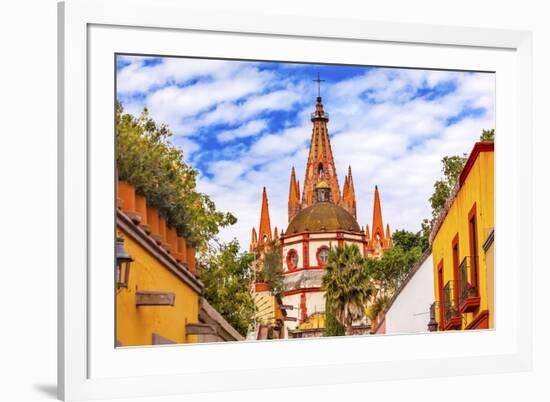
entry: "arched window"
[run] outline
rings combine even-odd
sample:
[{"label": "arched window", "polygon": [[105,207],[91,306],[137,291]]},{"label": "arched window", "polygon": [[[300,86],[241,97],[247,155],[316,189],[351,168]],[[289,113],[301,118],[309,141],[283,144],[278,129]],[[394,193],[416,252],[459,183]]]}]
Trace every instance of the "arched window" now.
[{"label": "arched window", "polygon": [[381,236],[379,232],[377,232],[375,236],[375,246],[376,248],[380,247],[381,248],[383,247],[381,239]]},{"label": "arched window", "polygon": [[298,255],[296,251],[297,250],[292,249],[287,253],[286,260],[287,265],[289,270],[293,270],[297,269],[298,263]]},{"label": "arched window", "polygon": [[322,188],[318,188],[316,189],[317,195],[316,193],[316,198],[318,202],[327,202],[329,201],[329,197],[330,191],[329,189]]},{"label": "arched window", "polygon": [[319,163],[318,168],[318,176],[319,178],[323,178],[323,164],[321,163]]},{"label": "arched window", "polygon": [[317,257],[318,265],[320,266],[324,266],[326,265],[328,261],[329,249],[327,246],[321,246],[317,251]]}]

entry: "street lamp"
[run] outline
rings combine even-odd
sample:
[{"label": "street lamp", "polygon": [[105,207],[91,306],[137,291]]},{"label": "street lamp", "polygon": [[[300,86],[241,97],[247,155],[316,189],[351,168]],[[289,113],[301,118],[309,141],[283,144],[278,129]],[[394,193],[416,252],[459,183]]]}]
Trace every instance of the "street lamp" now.
[{"label": "street lamp", "polygon": [[430,305],[430,319],[428,325],[428,330],[431,332],[437,331],[438,325],[438,324],[435,317],[436,315],[435,311],[436,307],[436,303],[435,302]]},{"label": "street lamp", "polygon": [[116,242],[116,276],[117,288],[128,288],[128,283],[130,272],[130,266],[134,259],[129,255],[124,246],[124,239],[120,237],[117,237]]}]

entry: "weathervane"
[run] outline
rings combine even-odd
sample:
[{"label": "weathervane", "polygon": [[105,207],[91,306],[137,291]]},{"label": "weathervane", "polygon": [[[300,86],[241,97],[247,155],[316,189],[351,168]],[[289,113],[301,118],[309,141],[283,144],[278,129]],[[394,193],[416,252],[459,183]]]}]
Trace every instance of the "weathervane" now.
[{"label": "weathervane", "polygon": [[321,82],[323,82],[326,80],[321,80],[320,78],[320,74],[318,71],[318,76],[316,80],[312,80],[313,82],[317,82],[318,84],[318,97],[320,97],[320,90]]}]

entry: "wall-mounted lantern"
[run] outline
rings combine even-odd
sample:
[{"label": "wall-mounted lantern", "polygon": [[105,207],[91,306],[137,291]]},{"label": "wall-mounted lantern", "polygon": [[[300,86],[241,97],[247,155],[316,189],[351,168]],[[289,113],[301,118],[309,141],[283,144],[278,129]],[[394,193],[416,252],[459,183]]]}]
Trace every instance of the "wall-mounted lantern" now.
[{"label": "wall-mounted lantern", "polygon": [[436,304],[435,302],[430,305],[430,319],[428,325],[428,330],[431,332],[437,331],[438,325],[438,324],[436,320]]},{"label": "wall-mounted lantern", "polygon": [[124,238],[118,237],[116,241],[116,280],[117,288],[128,288],[128,284],[130,273],[131,264],[134,260],[127,252],[124,246]]}]

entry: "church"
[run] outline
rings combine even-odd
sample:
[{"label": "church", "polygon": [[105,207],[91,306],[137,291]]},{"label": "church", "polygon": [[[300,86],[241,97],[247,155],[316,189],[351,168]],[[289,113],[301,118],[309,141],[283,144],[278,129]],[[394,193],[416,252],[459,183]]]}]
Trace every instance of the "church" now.
[{"label": "church", "polygon": [[[384,227],[379,189],[375,185],[372,224],[363,229],[357,221],[357,206],[351,166],[349,167],[341,191],[333,156],[328,129],[329,115],[324,110],[320,92],[316,100],[315,110],[311,115],[312,133],[303,186],[297,181],[294,167],[291,168],[288,201],[288,220],[286,228],[279,233],[276,226],[272,233],[269,211],[267,189],[263,190],[259,229],[253,228],[250,251],[263,249],[274,241],[281,249],[281,269],[283,273],[285,287],[282,296],[282,305],[286,307],[285,333],[289,338],[323,336],[324,327],[325,299],[321,285],[329,249],[333,247],[341,247],[345,244],[356,244],[363,256],[378,258],[392,246],[389,224]],[[368,333],[368,323],[357,323],[357,333]]]}]

